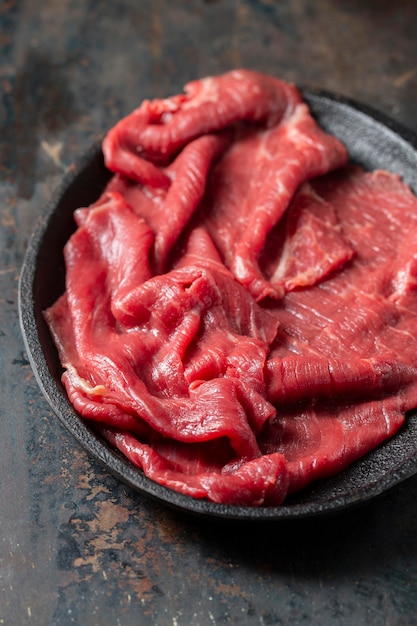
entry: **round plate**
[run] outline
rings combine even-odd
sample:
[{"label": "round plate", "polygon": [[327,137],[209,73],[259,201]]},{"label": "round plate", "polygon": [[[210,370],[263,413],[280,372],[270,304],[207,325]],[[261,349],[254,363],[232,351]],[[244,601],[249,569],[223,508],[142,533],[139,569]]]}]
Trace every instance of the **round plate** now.
[{"label": "round plate", "polygon": [[[194,514],[234,520],[268,520],[293,519],[337,511],[367,501],[417,472],[417,412],[409,415],[404,428],[391,439],[333,478],[318,482],[288,499],[279,507],[246,507],[218,504],[185,496],[151,481],[118,452],[112,448],[82,421],[69,402],[60,380],[62,371],[56,350],[41,312],[53,303],[64,290],[65,271],[62,251],[65,243],[75,228],[73,212],[76,208],[89,205],[99,196],[110,176],[104,166],[100,143],[90,149],[69,172],[49,205],[44,212],[29,244],[21,274],[19,289],[19,312],[22,331],[28,355],[38,383],[55,413],[83,447],[113,474],[133,488],[166,504]],[[416,194],[417,188],[417,137],[397,124],[369,108],[344,98],[320,91],[303,91],[303,95],[321,126],[341,139],[347,147],[352,159],[369,169],[383,168],[399,174]]]}]

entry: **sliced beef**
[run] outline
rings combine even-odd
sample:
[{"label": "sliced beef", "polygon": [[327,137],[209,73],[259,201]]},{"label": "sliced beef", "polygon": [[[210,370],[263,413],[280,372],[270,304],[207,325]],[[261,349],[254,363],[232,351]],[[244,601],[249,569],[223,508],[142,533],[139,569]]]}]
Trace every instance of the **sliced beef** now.
[{"label": "sliced beef", "polygon": [[207,177],[211,167],[229,144],[229,138],[227,134],[207,135],[190,142],[166,170],[169,174],[169,184],[160,186],[155,184],[140,186],[125,176],[116,176],[109,184],[105,193],[112,191],[122,194],[128,204],[132,207],[134,211],[146,221],[154,234],[155,240],[149,261],[154,273],[161,274],[167,270],[169,256],[178,239],[201,201],[205,191]]},{"label": "sliced beef", "polygon": [[[201,211],[207,219],[207,226],[227,265],[236,277],[258,301],[268,296],[279,297],[283,295],[280,285],[274,287],[262,274],[258,265],[258,258],[269,232],[282,218],[296,190],[306,180],[347,163],[347,153],[342,143],[319,128],[294,86],[261,74],[244,70],[239,70],[187,84],[185,95],[164,100],[146,101],[134,112],[115,126],[104,139],[103,148],[107,166],[127,179],[143,185],[146,195],[155,200],[143,204],[153,212],[149,222],[155,233],[154,270],[159,273],[167,269],[167,258],[181,231],[199,205],[207,182],[208,190]],[[208,181],[208,170],[217,158],[219,163]],[[233,220],[233,229],[225,229],[224,224]],[[232,146],[226,151],[227,142],[232,139]],[[132,197],[129,202],[136,206]]]},{"label": "sliced beef", "polygon": [[366,173],[359,166],[348,165],[344,145],[319,129],[295,87],[270,77],[242,70],[190,83],[182,95],[146,103],[112,129],[104,141],[106,164],[116,173],[97,202],[76,212],[77,230],[66,245],[66,291],[45,314],[65,371],[62,379],[74,408],[151,479],[190,496],[226,503],[256,506],[281,504],[287,495],[315,480],[338,472],[395,433],[404,422],[407,411],[417,407],[417,235],[417,199],[397,176],[384,172]]},{"label": "sliced beef", "polygon": [[[416,347],[415,330],[416,294],[412,280],[399,281],[399,277],[409,275],[415,251],[413,247],[417,240],[410,235],[417,220],[417,199],[397,176],[381,172],[367,173],[357,167],[348,167],[330,176],[314,181],[315,188],[332,204],[340,219],[344,236],[355,251],[354,260],[335,275],[310,289],[289,293],[284,302],[276,307],[281,324],[282,345],[295,352],[308,351],[330,357],[345,357],[349,355],[366,358],[382,356],[413,365]],[[404,308],[405,297],[409,306]]]},{"label": "sliced beef", "polygon": [[140,183],[152,183],[153,176],[146,173],[142,176],[143,168],[155,163],[166,165],[171,157],[191,141],[201,136],[221,130],[240,121],[268,126],[274,126],[291,115],[302,99],[298,91],[293,85],[263,74],[246,70],[235,70],[222,75],[196,80],[185,85],[185,94],[152,101],[145,100],[140,107],[118,123],[106,136],[103,147],[107,167],[111,170],[122,174]]},{"label": "sliced beef", "polygon": [[[260,454],[255,435],[276,410],[265,398],[264,367],[269,345],[276,335],[277,320],[257,305],[243,287],[236,282],[228,271],[214,261],[211,268],[188,265],[161,276],[135,281],[132,275],[124,285],[118,273],[124,260],[119,257],[125,249],[146,254],[146,248],[136,246],[143,221],[113,192],[108,201],[90,209],[66,247],[67,293],[45,315],[59,346],[61,361],[67,370],[63,378],[69,396],[82,416],[136,433],[150,431],[152,437],[162,437],[186,443],[199,443],[218,439],[228,441],[228,450],[235,454],[228,460],[258,458]],[[135,270],[141,267],[141,256],[129,259]],[[126,229],[117,229],[121,213],[126,222]]]},{"label": "sliced beef", "polygon": [[332,204],[324,201],[311,188],[308,184],[304,184],[295,195],[283,220],[269,234],[261,254],[260,263],[262,272],[276,291],[283,288],[285,292],[313,285],[344,266],[354,256],[354,251],[343,235],[339,220]]},{"label": "sliced beef", "polygon": [[289,474],[289,493],[296,492],[314,480],[325,478],[336,474],[396,433],[404,421],[404,410],[395,395],[383,400],[349,403],[322,404],[290,408],[279,412],[278,416],[267,424],[259,440],[261,449],[264,454],[282,452],[287,460],[287,470]]},{"label": "sliced beef", "polygon": [[[213,459],[223,459],[222,450],[211,449],[208,455],[199,446],[191,452],[193,462],[189,462],[189,451],[185,451],[179,444],[162,446],[162,450],[157,444],[150,446],[143,444],[129,434],[104,430],[103,435],[138,467],[142,468],[148,477],[172,489],[197,498],[207,498],[215,502],[224,504],[257,506],[280,505],[288,493],[289,478],[286,459],[279,453],[264,455],[254,459],[220,467],[212,467]],[[209,462],[203,463],[207,455]]]},{"label": "sliced beef", "polygon": [[[338,398],[342,400],[381,398],[408,387],[415,382],[417,372],[417,368],[412,364],[380,358],[360,358],[353,356],[336,359],[312,354],[302,355],[290,355],[279,358],[269,358],[266,364],[265,377],[268,399],[277,407],[314,401]],[[411,404],[406,403],[401,409],[406,410],[412,407],[413,399]]]},{"label": "sliced beef", "polygon": [[[282,288],[271,284],[262,274],[259,268],[258,259],[270,231],[282,218],[299,186],[306,180],[345,164],[347,157],[345,149],[339,141],[320,130],[305,104],[299,104],[289,118],[278,125],[262,132],[246,131],[239,138],[214,170],[209,189],[207,203],[203,210],[208,213],[207,221],[212,235],[223,255],[226,263],[237,278],[258,301],[268,296],[278,298],[283,295]],[[234,228],[224,229],[226,223],[232,223]]]}]

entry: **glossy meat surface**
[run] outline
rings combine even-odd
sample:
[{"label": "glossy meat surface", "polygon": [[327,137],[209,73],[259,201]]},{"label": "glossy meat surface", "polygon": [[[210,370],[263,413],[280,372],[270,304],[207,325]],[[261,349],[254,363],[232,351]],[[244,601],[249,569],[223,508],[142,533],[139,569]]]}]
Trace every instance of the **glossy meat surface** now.
[{"label": "glossy meat surface", "polygon": [[287,495],[318,479],[338,472],[395,433],[402,426],[407,411],[417,406],[416,334],[417,200],[396,175],[385,172],[368,173],[348,164],[345,147],[318,127],[295,87],[271,77],[243,70],[190,83],[182,95],[151,102],[147,101],[110,131],[103,144],[106,164],[115,174],[96,204],[76,211],[77,230],[65,247],[66,292],[45,314],[64,368],[63,381],[74,408],[151,479],[185,494],[218,502],[255,506],[280,505]]}]

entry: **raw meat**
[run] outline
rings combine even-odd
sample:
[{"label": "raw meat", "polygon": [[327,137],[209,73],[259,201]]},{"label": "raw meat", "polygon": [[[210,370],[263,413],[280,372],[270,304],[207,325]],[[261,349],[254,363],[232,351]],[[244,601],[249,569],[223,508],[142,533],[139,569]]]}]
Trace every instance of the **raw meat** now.
[{"label": "raw meat", "polygon": [[147,101],[110,131],[102,144],[107,166],[115,173],[102,195],[92,206],[76,210],[77,229],[65,247],[66,292],[44,313],[64,366],[63,383],[76,410],[152,480],[193,497],[237,505],[262,506],[280,505],[286,497],[314,480],[337,473],[399,430],[407,412],[417,406],[417,370],[414,359],[417,349],[417,199],[398,177],[387,172],[368,173],[347,163],[348,156],[342,143],[319,128],[295,87],[263,74],[241,70],[189,83],[184,94],[163,100]]},{"label": "raw meat", "polygon": [[[256,299],[260,300],[269,295],[283,295],[259,271],[257,260],[269,231],[282,217],[294,193],[302,182],[346,163],[348,154],[340,141],[322,131],[313,119],[298,92],[293,86],[271,77],[241,69],[216,78],[208,78],[187,84],[185,95],[151,102],[147,101],[110,131],[102,144],[107,166],[124,177],[152,188],[152,213],[163,216],[162,224],[158,217],[153,265],[158,273],[165,269],[167,257],[181,226],[186,224],[200,201],[209,166],[229,140],[233,144],[213,172],[202,210],[209,215],[209,230],[226,264]],[[168,250],[162,241],[174,215],[177,226],[169,237]],[[202,142],[204,136],[204,150],[210,152],[210,157],[194,145]],[[225,223],[233,221],[233,229],[225,229]],[[172,162],[168,158],[179,154]],[[214,132],[220,133],[215,141]]]},{"label": "raw meat", "polygon": [[[247,129],[239,132],[231,148],[214,169],[201,211],[207,218],[207,226],[212,237],[222,254],[224,261],[234,274],[235,278],[241,282],[258,301],[268,296],[279,297],[283,295],[282,286],[262,275],[258,265],[258,258],[261,253],[268,234],[275,225],[279,223],[298,188],[306,180],[345,164],[347,159],[346,151],[340,142],[322,131],[311,116],[305,104],[298,104],[292,115],[276,126],[262,130]],[[232,228],[225,228],[225,224],[231,224]]]}]

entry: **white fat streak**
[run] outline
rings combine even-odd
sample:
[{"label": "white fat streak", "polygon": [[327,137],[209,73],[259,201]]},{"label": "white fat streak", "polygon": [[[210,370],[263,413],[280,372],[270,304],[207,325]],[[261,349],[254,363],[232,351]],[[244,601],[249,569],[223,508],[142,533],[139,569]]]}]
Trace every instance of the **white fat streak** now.
[{"label": "white fat streak", "polygon": [[75,367],[72,364],[68,363],[65,366],[72,383],[75,387],[84,393],[91,396],[101,396],[105,395],[106,391],[105,387],[102,385],[95,385],[94,387],[85,379],[80,376],[79,375]]}]

